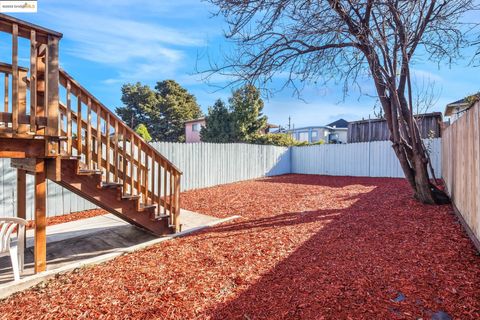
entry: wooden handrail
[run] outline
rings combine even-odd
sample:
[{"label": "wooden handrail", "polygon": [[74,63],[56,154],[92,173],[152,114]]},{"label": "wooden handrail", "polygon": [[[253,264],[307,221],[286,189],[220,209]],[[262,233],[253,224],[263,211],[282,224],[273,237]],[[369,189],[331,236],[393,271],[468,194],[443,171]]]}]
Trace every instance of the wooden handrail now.
[{"label": "wooden handrail", "polygon": [[38,42],[46,44],[48,43],[48,36],[54,37],[60,39],[63,37],[63,34],[56,31],[45,28],[22,20],[4,14],[0,14],[0,31],[12,33],[12,25],[18,25],[18,36],[25,38],[30,39],[32,30],[36,32],[36,37]]},{"label": "wooden handrail", "polygon": [[[60,133],[67,137],[61,148],[61,153],[66,156],[81,156],[87,168],[102,171],[106,181],[117,183],[122,186],[122,194],[127,195],[135,195],[140,196],[144,205],[158,205],[157,214],[162,215],[168,215],[173,225],[179,230],[179,209],[180,179],[182,172],[172,163],[149,144],[131,128],[105,106],[94,96],[65,71],[59,69],[59,82],[66,90],[66,104],[59,102],[60,128]],[[76,96],[76,109],[72,107],[72,96]],[[76,137],[73,137],[73,124],[76,124]]]},{"label": "wooden handrail", "polygon": [[126,129],[127,133],[135,136],[135,139],[139,139],[143,146],[147,146],[148,149],[153,149],[156,155],[163,159],[165,161],[177,171],[182,175],[182,171],[155,149],[150,146],[146,141],[131,128],[124,123],[117,115],[112,112],[104,105],[92,94],[75,80],[75,79],[64,70],[60,68],[60,84],[65,87],[67,86],[67,82],[70,82],[71,86],[71,93],[78,97],[80,94],[81,100],[84,104],[88,105],[88,100],[90,97],[91,103],[99,107],[104,114],[109,114],[111,120],[113,120],[118,123],[122,124],[122,128]]}]

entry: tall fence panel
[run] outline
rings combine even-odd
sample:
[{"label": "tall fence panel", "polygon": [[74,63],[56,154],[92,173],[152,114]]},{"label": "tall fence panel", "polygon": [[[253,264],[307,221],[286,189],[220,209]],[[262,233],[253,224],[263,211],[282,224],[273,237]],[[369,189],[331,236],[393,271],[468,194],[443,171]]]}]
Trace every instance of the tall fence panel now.
[{"label": "tall fence panel", "polygon": [[[47,181],[47,216],[50,217],[96,208],[96,206],[86,200],[50,181]],[[10,166],[10,159],[0,159],[0,216],[16,216],[17,201],[16,200],[17,195],[16,182],[16,170]],[[27,174],[27,219],[32,221],[34,213],[34,193],[33,195],[34,181],[33,176]]]},{"label": "tall fence panel", "polygon": [[256,178],[290,173],[290,150],[286,147],[280,147],[259,145],[241,144],[190,143],[192,144],[160,142],[156,142],[151,145],[183,171],[181,185],[183,190],[189,190]]},{"label": "tall fence panel", "polygon": [[[347,176],[393,177],[405,177],[398,160],[391,146],[391,141],[376,141],[372,142],[332,145],[321,145],[301,147],[294,147],[291,149],[292,167],[291,172],[303,174],[317,174]],[[425,145],[429,151],[435,173],[439,177],[441,168],[441,138],[424,140]]]},{"label": "tall fence panel", "polygon": [[478,102],[444,131],[442,161],[443,164],[442,171],[446,189],[459,213],[460,213],[476,245],[480,248],[480,103]]}]

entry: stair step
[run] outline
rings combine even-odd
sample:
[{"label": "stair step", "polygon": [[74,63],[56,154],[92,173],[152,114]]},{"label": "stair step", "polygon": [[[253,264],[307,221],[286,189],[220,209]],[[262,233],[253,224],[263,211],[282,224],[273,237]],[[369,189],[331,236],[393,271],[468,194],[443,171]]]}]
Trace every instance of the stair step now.
[{"label": "stair step", "polygon": [[60,157],[62,158],[60,159],[65,160],[81,160],[81,156],[76,156],[64,155]]},{"label": "stair step", "polygon": [[84,169],[80,169],[79,171],[78,169],[78,174],[81,175],[93,175],[102,174],[102,171],[100,170],[94,170]]},{"label": "stair step", "polygon": [[104,189],[112,189],[122,187],[122,184],[120,183],[111,182],[107,183],[106,182],[102,182],[101,188],[102,187]]},{"label": "stair step", "polygon": [[157,215],[154,217],[158,220],[166,219],[170,218],[170,215],[160,214],[162,215]]},{"label": "stair step", "polygon": [[129,200],[135,200],[140,199],[140,196],[138,195],[134,195],[124,194],[123,196],[122,194],[122,199]]},{"label": "stair step", "polygon": [[155,208],[155,210],[157,206],[153,204],[141,204],[140,207],[140,209],[145,210],[153,208]]}]

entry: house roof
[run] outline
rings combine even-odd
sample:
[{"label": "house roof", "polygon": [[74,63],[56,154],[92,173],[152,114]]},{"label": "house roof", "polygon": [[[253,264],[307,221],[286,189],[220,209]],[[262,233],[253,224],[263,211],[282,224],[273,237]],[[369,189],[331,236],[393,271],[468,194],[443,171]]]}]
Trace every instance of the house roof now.
[{"label": "house roof", "polygon": [[326,125],[329,127],[344,128],[348,128],[348,121],[347,121],[342,118]]},{"label": "house roof", "polygon": [[267,123],[266,126],[266,128],[279,128],[279,126],[274,124]]},{"label": "house roof", "polygon": [[205,121],[205,117],[203,117],[199,118],[190,120],[184,122],[185,124],[194,122],[198,122]]},{"label": "house roof", "polygon": [[476,94],[465,97],[464,98],[448,104],[446,106],[444,114],[446,116],[452,116],[456,108],[466,108],[470,106],[471,102],[469,101],[470,99],[470,97],[475,96],[475,95],[480,96],[480,92],[477,92]]}]

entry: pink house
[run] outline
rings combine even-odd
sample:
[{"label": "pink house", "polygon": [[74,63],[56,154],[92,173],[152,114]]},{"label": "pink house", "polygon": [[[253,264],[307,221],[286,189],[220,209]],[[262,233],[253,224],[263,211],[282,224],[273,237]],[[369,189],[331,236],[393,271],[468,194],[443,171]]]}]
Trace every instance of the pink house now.
[{"label": "pink house", "polygon": [[200,132],[201,128],[205,126],[205,119],[204,117],[192,120],[190,120],[185,122],[185,135],[186,139],[185,142],[187,143],[191,143],[200,142]]}]

